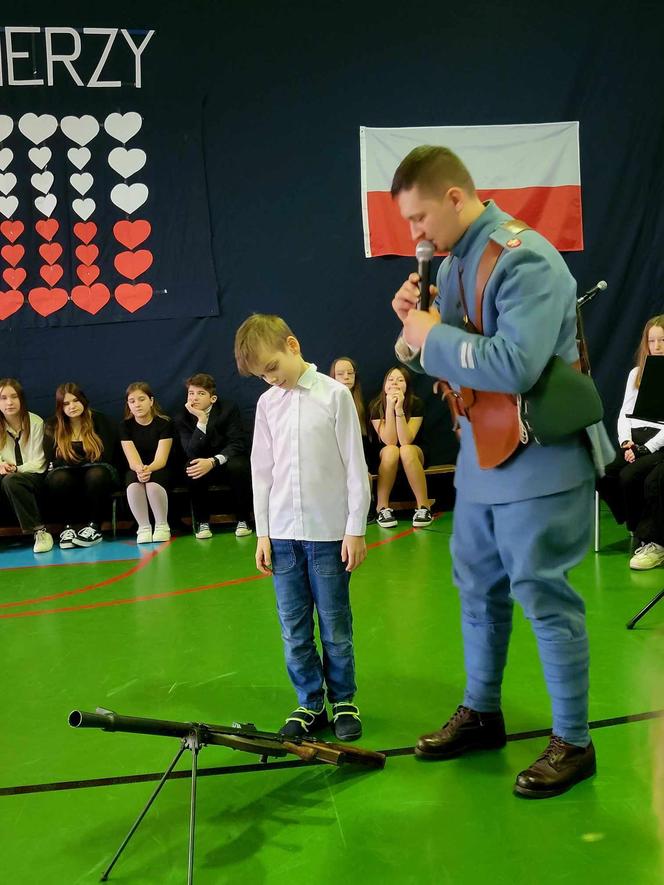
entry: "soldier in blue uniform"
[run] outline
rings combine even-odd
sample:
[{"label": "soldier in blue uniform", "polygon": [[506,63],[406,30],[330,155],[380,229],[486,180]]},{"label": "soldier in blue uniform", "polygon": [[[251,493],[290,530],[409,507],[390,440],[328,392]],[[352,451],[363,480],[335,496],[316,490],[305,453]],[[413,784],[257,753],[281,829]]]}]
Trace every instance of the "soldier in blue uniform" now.
[{"label": "soldier in blue uniform", "polygon": [[[552,705],[554,734],[544,752],[516,778],[514,793],[531,799],[555,796],[596,772],[595,753],[588,731],[588,648],[584,603],[567,581],[567,572],[584,557],[589,542],[594,474],[592,460],[580,434],[548,446],[522,441],[511,456],[498,466],[481,468],[472,427],[463,415],[459,418],[460,448],[455,479],[457,493],[452,544],[455,583],[460,590],[467,683],[462,705],[440,729],[419,738],[415,753],[425,759],[447,759],[475,749],[497,749],[505,745],[506,733],[501,709],[501,686],[512,625],[513,599],[520,604],[534,631]],[[413,240],[427,239],[448,256],[439,268],[431,311],[417,310],[419,277],[413,273],[394,296],[393,307],[404,326],[396,352],[410,367],[449,382],[455,388],[522,394],[531,388],[554,353],[570,363],[578,360],[576,337],[576,284],[560,255],[546,239],[528,228],[517,234],[501,226],[513,219],[492,202],[482,203],[464,163],[447,148],[423,146],[412,151],[398,166],[391,189],[402,216],[409,222]],[[475,284],[479,263],[492,240],[502,249],[481,298],[476,302]],[[477,334],[464,318],[484,333]],[[482,316],[474,315],[479,302]]]}]

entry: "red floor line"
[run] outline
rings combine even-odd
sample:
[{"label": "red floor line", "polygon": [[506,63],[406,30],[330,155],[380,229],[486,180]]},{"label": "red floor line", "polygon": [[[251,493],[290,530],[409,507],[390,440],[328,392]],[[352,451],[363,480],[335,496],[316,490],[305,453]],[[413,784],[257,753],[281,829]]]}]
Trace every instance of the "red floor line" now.
[{"label": "red floor line", "polygon": [[[267,577],[259,574],[197,587],[168,591],[162,593],[117,600],[108,600],[84,605],[4,614],[0,614],[0,619],[28,617],[88,610],[119,605],[124,605],[164,598],[244,583]],[[115,583],[135,573],[141,569],[175,539],[171,539],[151,554],[143,558],[138,565],[121,574],[108,579],[99,583],[49,596],[18,602],[4,603],[0,604],[0,609],[43,602],[75,595]],[[413,534],[417,529],[410,528],[367,546],[369,550],[395,541]]]},{"label": "red floor line", "polygon": [[126,571],[105,580],[79,588],[50,595],[26,600],[0,603],[0,609],[28,605],[43,602],[75,595],[108,586],[118,582],[141,570],[176,539],[171,539],[162,544],[155,550],[149,554],[141,558],[136,565]]}]

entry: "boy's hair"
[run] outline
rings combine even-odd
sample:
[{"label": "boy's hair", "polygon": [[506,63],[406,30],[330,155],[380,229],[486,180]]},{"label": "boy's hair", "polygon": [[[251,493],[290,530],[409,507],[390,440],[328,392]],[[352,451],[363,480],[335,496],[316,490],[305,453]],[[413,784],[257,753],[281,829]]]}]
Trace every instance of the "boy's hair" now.
[{"label": "boy's hair", "polygon": [[197,373],[185,380],[185,386],[187,389],[191,386],[198,387],[206,390],[211,395],[216,395],[217,392],[215,379],[210,375],[206,373]]},{"label": "boy's hair", "polygon": [[164,413],[156,399],[149,384],[143,381],[137,381],[128,385],[125,394],[125,400],[124,419],[128,419],[133,417],[128,405],[127,400],[129,396],[132,392],[139,391],[145,394],[153,400],[151,411],[151,417],[159,416],[170,421],[169,416]]},{"label": "boy's hair", "polygon": [[423,145],[412,150],[401,162],[394,173],[391,189],[392,198],[396,197],[401,191],[408,190],[417,185],[421,191],[434,192],[444,191],[454,186],[459,187],[471,194],[475,194],[475,187],[472,177],[460,158],[448,148],[440,146]]},{"label": "boy's hair", "polygon": [[237,367],[240,374],[249,377],[252,373],[251,368],[260,353],[267,350],[275,350],[286,351],[286,341],[288,337],[295,337],[293,332],[283,319],[275,315],[261,314],[254,313],[244,321],[236,332],[234,350]]},{"label": "boy's hair", "polygon": [[641,381],[646,360],[650,354],[648,340],[650,330],[656,326],[664,329],[664,315],[656,315],[648,320],[645,325],[641,338],[640,344],[636,354],[636,363],[638,370],[635,382],[636,387],[640,386]]}]

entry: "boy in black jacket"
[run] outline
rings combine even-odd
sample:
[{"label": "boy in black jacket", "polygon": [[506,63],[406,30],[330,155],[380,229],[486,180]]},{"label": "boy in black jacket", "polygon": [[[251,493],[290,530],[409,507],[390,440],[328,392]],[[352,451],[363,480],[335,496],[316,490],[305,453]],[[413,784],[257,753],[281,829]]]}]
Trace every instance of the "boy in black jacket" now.
[{"label": "boy in black jacket", "polygon": [[187,396],[185,410],[176,417],[175,421],[186,462],[186,480],[191,498],[196,528],[196,539],[212,538],[209,522],[210,517],[209,486],[226,481],[231,487],[239,520],[235,533],[238,537],[252,534],[251,521],[252,495],[248,437],[243,427],[238,407],[230,401],[220,401],[217,396],[214,378],[208,374],[198,373],[186,380]]}]

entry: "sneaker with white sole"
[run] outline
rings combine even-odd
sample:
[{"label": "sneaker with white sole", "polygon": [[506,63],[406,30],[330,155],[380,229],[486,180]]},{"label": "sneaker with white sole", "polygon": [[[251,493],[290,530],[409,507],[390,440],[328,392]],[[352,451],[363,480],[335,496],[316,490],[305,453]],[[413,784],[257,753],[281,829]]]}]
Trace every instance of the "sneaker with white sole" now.
[{"label": "sneaker with white sole", "polygon": [[171,533],[170,528],[168,524],[156,524],[153,531],[152,536],[153,542],[162,542],[167,541],[171,538]]},{"label": "sneaker with white sole", "polygon": [[426,506],[415,510],[412,521],[412,525],[415,527],[425,527],[431,524],[433,520],[431,512]]},{"label": "sneaker with white sole", "polygon": [[139,527],[137,533],[137,544],[144,544],[151,543],[153,539],[153,535],[151,526],[147,525],[149,526]]},{"label": "sneaker with white sole", "polygon": [[629,565],[631,569],[638,570],[645,570],[657,567],[664,563],[664,546],[654,542],[649,542],[638,548],[630,560]]},{"label": "sneaker with white sole", "polygon": [[50,551],[53,547],[53,537],[46,529],[37,529],[34,534],[34,541],[33,552],[38,554]]},{"label": "sneaker with white sole", "polygon": [[75,535],[73,539],[73,544],[78,547],[90,547],[100,543],[103,539],[102,535],[94,523],[90,523],[90,524],[80,529]]},{"label": "sneaker with white sole", "polygon": [[60,534],[59,539],[59,545],[60,549],[74,549],[74,540],[76,537],[76,530],[69,525],[67,525]]},{"label": "sneaker with white sole", "polygon": [[242,537],[252,535],[253,531],[246,521],[238,521],[237,526],[235,532],[236,537]]},{"label": "sneaker with white sole", "polygon": [[195,534],[196,539],[208,539],[212,538],[212,532],[209,523],[202,522],[198,524]]},{"label": "sneaker with white sole", "polygon": [[376,519],[377,525],[384,528],[391,528],[397,526],[398,522],[395,517],[392,509],[387,507],[381,509],[378,513]]}]

